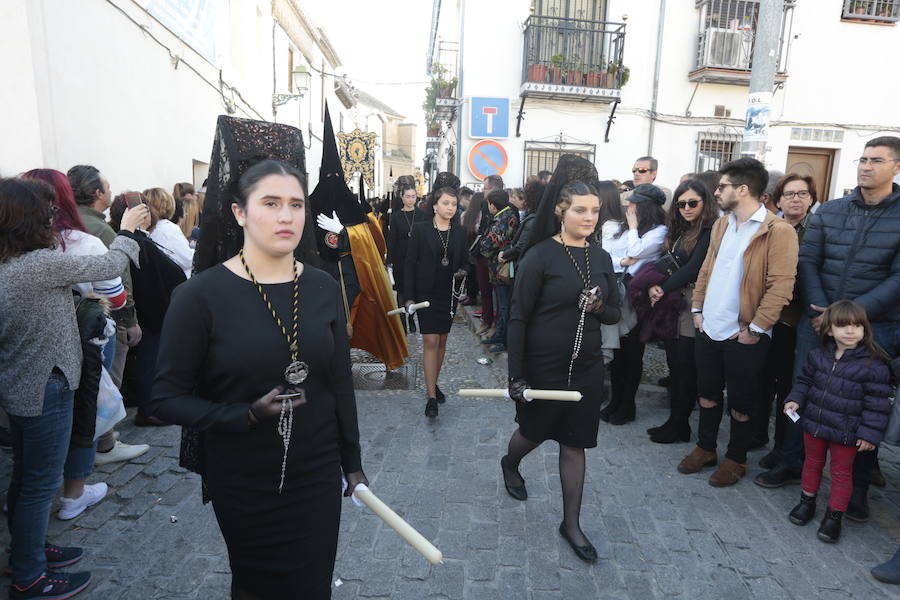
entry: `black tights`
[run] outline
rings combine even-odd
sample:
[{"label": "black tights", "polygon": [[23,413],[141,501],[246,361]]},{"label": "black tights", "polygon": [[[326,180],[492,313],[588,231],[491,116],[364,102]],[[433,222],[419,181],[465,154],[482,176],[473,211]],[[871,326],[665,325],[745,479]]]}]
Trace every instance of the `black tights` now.
[{"label": "black tights", "polygon": [[[580,512],[582,500],[585,475],[585,455],[584,449],[559,444],[559,469],[563,500],[563,524],[569,537],[578,545],[585,545],[589,543],[580,527]],[[507,484],[515,487],[523,485],[523,481],[518,472],[518,468],[521,461],[525,456],[539,446],[525,438],[517,428],[508,443],[507,464],[511,472],[504,471],[504,477]]]}]

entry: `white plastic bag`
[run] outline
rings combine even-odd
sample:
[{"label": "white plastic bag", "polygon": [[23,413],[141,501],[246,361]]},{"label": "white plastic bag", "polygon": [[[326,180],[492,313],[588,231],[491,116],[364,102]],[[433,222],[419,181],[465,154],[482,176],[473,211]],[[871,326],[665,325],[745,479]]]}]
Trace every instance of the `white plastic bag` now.
[{"label": "white plastic bag", "polygon": [[97,407],[96,426],[94,440],[111,430],[114,426],[126,416],[126,412],[122,398],[122,396],[112,380],[106,369],[102,368],[98,395],[97,400]]}]

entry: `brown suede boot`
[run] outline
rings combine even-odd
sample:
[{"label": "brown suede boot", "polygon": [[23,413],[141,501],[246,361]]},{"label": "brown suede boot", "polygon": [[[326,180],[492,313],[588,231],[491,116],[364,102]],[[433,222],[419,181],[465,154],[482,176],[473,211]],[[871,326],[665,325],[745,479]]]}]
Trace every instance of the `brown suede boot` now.
[{"label": "brown suede boot", "polygon": [[717,463],[717,455],[715,451],[710,451],[696,446],[691,453],[680,462],[677,468],[680,473],[687,474],[691,474],[699,472],[703,467],[710,466],[715,466]]},{"label": "brown suede boot", "polygon": [[736,484],[744,475],[746,471],[746,464],[741,464],[727,457],[714,473],[710,476],[709,485],[716,487],[724,487]]}]

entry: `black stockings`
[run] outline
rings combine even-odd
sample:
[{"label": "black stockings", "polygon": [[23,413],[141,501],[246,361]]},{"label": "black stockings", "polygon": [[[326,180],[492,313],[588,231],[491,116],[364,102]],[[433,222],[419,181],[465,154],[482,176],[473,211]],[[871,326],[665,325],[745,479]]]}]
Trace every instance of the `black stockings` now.
[{"label": "black stockings", "polygon": [[[589,543],[580,527],[580,515],[585,475],[585,456],[584,449],[571,447],[560,444],[559,451],[559,469],[563,500],[563,508],[564,526],[570,538],[576,545],[585,545]],[[517,429],[509,441],[506,463],[504,470],[504,477],[507,484],[513,487],[522,486],[524,482],[518,472],[518,468],[522,459],[539,445],[529,441]]]}]

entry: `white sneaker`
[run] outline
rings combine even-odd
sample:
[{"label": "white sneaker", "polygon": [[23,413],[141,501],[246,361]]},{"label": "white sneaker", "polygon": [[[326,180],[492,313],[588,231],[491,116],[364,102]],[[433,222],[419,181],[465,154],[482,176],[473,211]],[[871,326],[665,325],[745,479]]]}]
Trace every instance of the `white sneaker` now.
[{"label": "white sneaker", "polygon": [[149,450],[149,445],[145,444],[132,445],[126,444],[117,440],[114,447],[108,452],[103,453],[97,452],[95,456],[95,465],[101,465],[119,461],[128,461],[134,458],[141,456]]},{"label": "white sneaker", "polygon": [[76,499],[65,498],[61,498],[61,506],[58,513],[59,520],[71,520],[83,513],[87,508],[96,504],[102,500],[107,495],[108,487],[106,483],[102,482],[94,484],[85,485],[81,497]]}]

